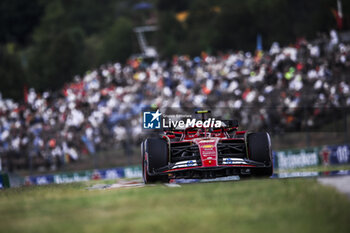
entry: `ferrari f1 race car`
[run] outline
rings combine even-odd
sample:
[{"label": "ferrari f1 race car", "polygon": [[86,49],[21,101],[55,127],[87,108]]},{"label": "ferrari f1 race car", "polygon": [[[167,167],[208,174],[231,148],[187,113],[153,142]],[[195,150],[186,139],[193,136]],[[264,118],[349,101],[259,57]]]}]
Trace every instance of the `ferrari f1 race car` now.
[{"label": "ferrari f1 race car", "polygon": [[[141,144],[141,148],[143,179],[145,183],[167,182],[171,179],[208,179],[234,175],[245,176],[271,176],[273,172],[271,145],[270,137],[268,133],[264,132],[254,133],[246,131],[238,131],[238,122],[232,120],[228,121],[223,121],[222,127],[191,127],[183,129],[172,129],[166,130],[158,137],[145,139]],[[203,118],[205,113],[210,111],[198,111],[195,113],[201,113]]]}]

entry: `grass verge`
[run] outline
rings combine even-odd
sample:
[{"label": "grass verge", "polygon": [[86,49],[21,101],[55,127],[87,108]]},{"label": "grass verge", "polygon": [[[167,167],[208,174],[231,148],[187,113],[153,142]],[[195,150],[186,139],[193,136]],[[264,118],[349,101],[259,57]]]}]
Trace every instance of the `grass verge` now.
[{"label": "grass verge", "polygon": [[220,182],[183,185],[179,188],[170,188],[163,185],[149,186],[142,188],[110,190],[86,190],[87,183],[18,188],[0,191],[0,232],[46,232],[153,232],[247,232],[350,232],[350,203],[346,196],[336,192],[333,188],[321,186],[315,179],[249,179],[236,182]]}]

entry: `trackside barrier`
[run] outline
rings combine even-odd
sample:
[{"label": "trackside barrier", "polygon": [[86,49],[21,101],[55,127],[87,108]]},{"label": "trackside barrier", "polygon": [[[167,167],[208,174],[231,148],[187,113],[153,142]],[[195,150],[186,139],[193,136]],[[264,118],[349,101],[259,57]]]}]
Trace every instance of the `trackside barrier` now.
[{"label": "trackside barrier", "polygon": [[276,174],[273,174],[272,178],[288,178],[307,177],[317,177],[328,176],[326,177],[333,176],[349,176],[350,174],[350,170],[342,170],[338,171],[330,171],[320,172],[308,171],[290,172],[280,172]]},{"label": "trackside barrier", "polygon": [[273,151],[274,169],[290,169],[308,167],[312,166],[316,166],[320,164],[329,165],[350,164],[350,145],[326,145],[328,146],[299,149],[289,150]]},{"label": "trackside barrier", "polygon": [[337,145],[335,146],[327,146],[323,147],[320,153],[321,153],[321,156],[323,164],[326,165],[330,164],[333,165],[342,164],[346,164],[350,163],[350,146],[348,145]]},{"label": "trackside barrier", "polygon": [[0,189],[7,188],[11,187],[10,186],[9,177],[7,173],[0,173]]},{"label": "trackside barrier", "polygon": [[[320,164],[327,165],[350,164],[350,145],[332,145],[330,146],[317,147],[300,149],[289,150],[273,151],[274,169],[289,169],[300,168],[319,165]],[[16,180],[20,180],[16,186],[21,185],[38,185],[67,183],[103,179],[132,178],[138,178],[142,177],[142,171],[141,166],[130,166],[128,167],[121,167],[106,169],[87,170],[85,171],[65,173],[40,175],[34,176],[27,176],[22,178]],[[0,189],[10,187],[10,180],[8,174],[4,173],[0,174]]]},{"label": "trackside barrier", "polygon": [[129,167],[124,167],[105,169],[101,169],[91,170],[76,172],[53,174],[33,176],[29,176],[25,177],[24,181],[24,185],[38,185],[55,184],[66,183],[79,182],[93,180],[108,179],[127,178],[131,178],[142,177],[142,173],[141,166],[131,166]]},{"label": "trackside barrier", "polygon": [[318,165],[320,162],[318,154],[319,154],[319,148],[315,147],[315,148],[298,149],[290,150],[285,150],[273,152],[275,157],[274,160],[274,168],[277,169],[290,169],[314,166]]}]

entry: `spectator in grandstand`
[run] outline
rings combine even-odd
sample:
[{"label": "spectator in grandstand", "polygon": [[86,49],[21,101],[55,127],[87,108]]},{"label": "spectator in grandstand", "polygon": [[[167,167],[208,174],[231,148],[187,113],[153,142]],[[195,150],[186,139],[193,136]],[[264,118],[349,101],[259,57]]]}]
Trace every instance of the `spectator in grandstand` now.
[{"label": "spectator in grandstand", "polygon": [[[220,108],[228,112],[228,116],[237,118],[244,127],[248,126],[255,130],[265,128],[277,133],[283,131],[308,127],[317,127],[330,115],[327,111],[331,107],[350,107],[350,88],[348,82],[348,77],[350,66],[350,45],[340,43],[335,32],[331,32],[328,42],[321,38],[311,43],[302,38],[293,46],[281,48],[278,43],[273,43],[269,52],[253,54],[239,51],[212,57],[204,53],[199,57],[175,56],[172,61],[155,61],[149,65],[139,59],[131,60],[124,66],[119,63],[104,65],[82,77],[75,77],[73,82],[68,84],[58,92],[36,93],[34,89],[29,90],[26,103],[22,104],[9,100],[0,98],[0,152],[9,156],[23,155],[29,160],[38,157],[43,158],[51,169],[55,169],[66,162],[78,160],[80,155],[113,148],[123,148],[126,155],[131,153],[130,142],[138,143],[142,136],[142,127],[140,114],[145,107],[162,108]],[[238,109],[233,114],[231,109]]]}]

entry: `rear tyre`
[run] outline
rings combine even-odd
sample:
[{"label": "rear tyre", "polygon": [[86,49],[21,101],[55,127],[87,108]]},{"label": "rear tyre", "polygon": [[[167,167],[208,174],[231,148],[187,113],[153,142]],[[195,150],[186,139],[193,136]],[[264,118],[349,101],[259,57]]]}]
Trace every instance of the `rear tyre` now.
[{"label": "rear tyre", "polygon": [[249,157],[251,160],[264,163],[267,167],[261,168],[256,168],[253,172],[254,175],[261,176],[271,176],[273,172],[272,155],[270,137],[268,133],[262,132],[258,132],[260,133],[252,133],[247,136],[247,140]]},{"label": "rear tyre", "polygon": [[168,157],[169,159],[168,151],[168,147],[167,143],[164,139],[160,138],[147,138],[141,145],[142,161],[143,179],[145,184],[160,182],[169,182],[168,175],[151,175],[155,170],[168,165]]}]

